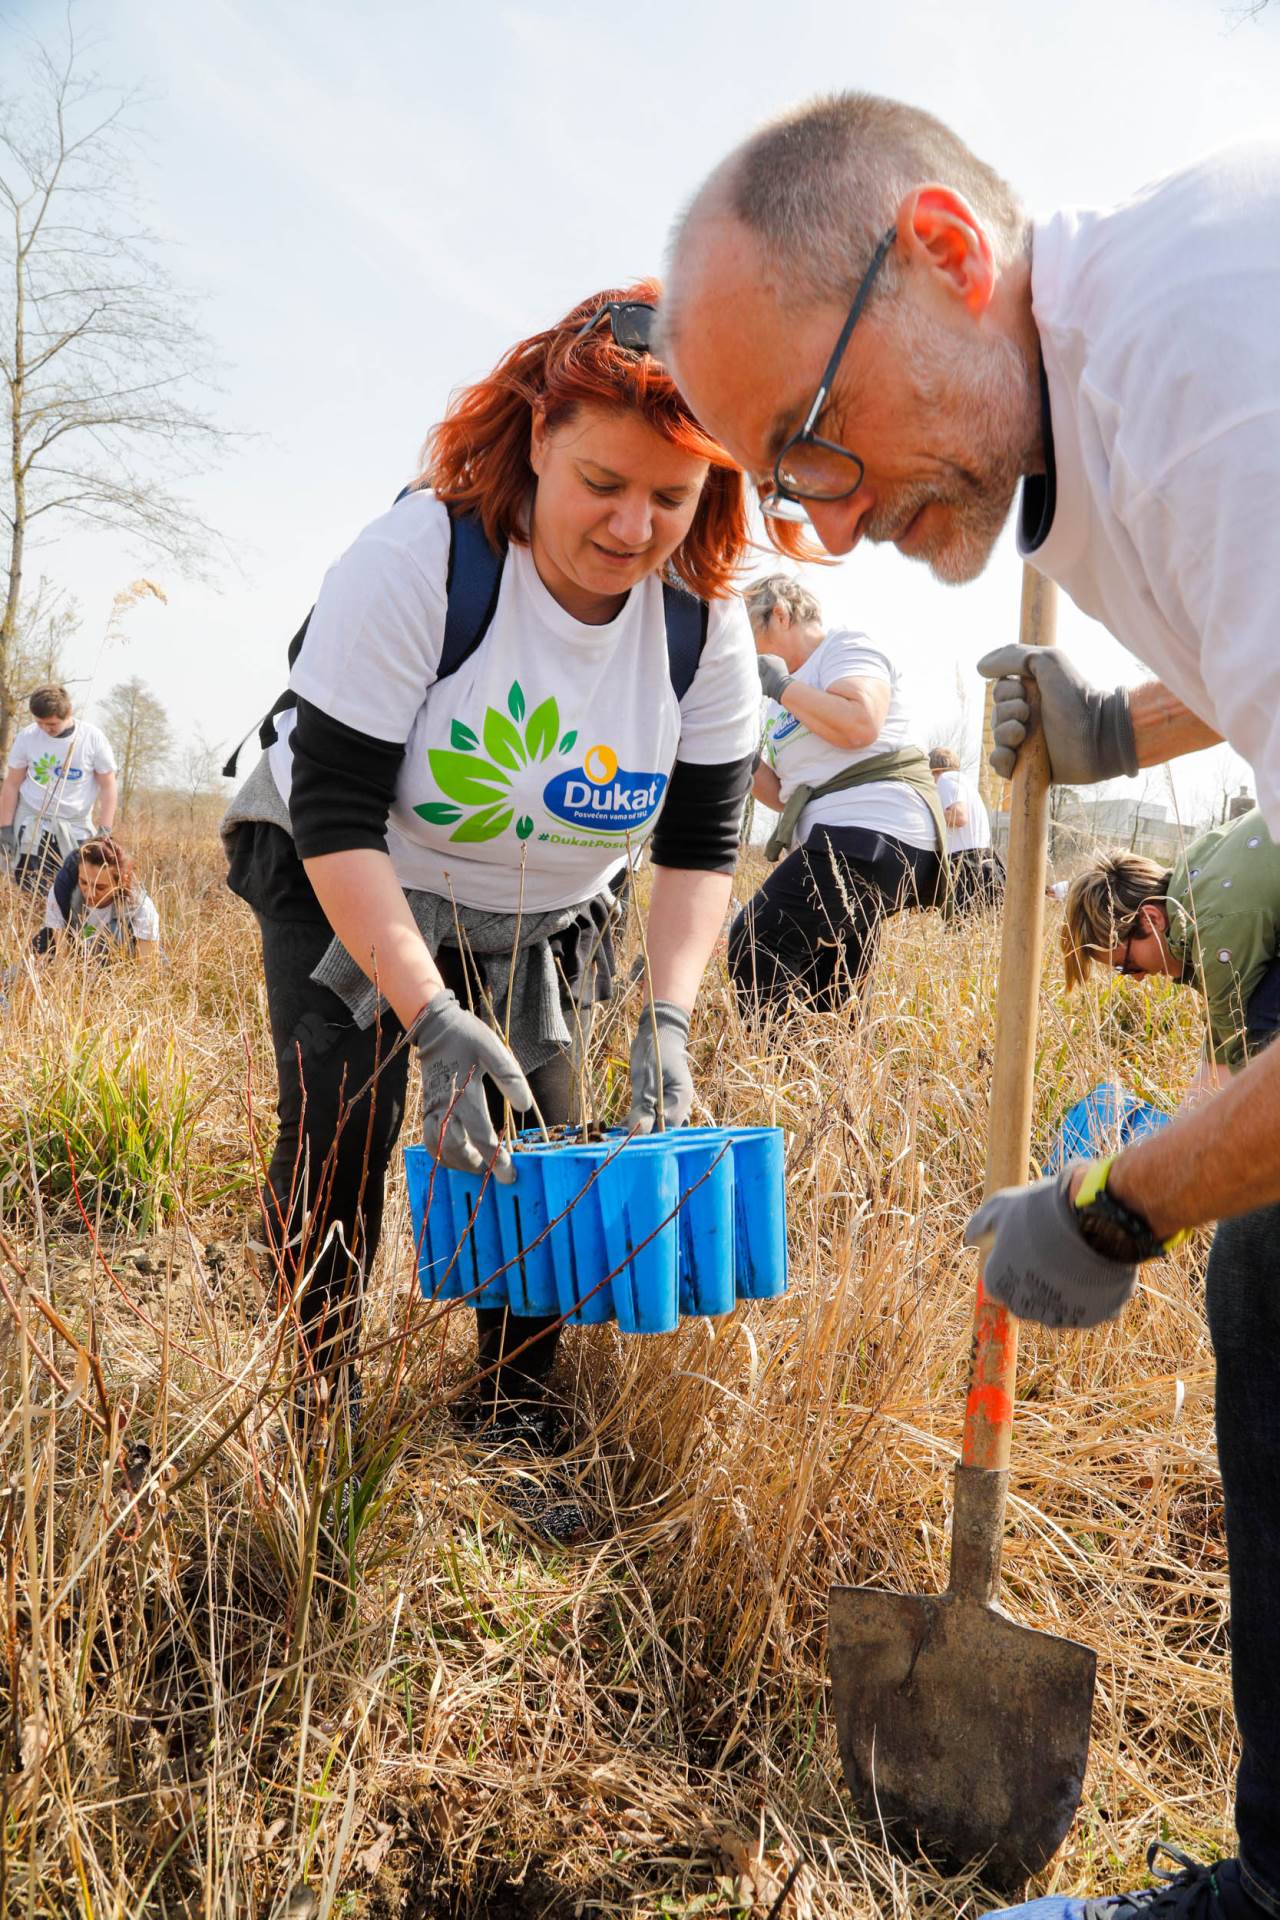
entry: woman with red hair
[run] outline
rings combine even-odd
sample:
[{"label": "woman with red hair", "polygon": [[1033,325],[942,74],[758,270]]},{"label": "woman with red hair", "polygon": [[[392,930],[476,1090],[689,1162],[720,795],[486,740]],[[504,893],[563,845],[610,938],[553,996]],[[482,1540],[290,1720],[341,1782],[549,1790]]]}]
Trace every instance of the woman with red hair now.
[{"label": "woman with red hair", "polygon": [[[577,1064],[593,1004],[612,993],[612,931],[620,876],[649,843],[654,871],[646,940],[646,995],[631,1050],[631,1128],[682,1124],[694,1100],[686,1048],[691,1008],[726,910],[758,728],[759,690],[750,625],[731,584],[749,541],[742,475],[697,425],[648,345],[659,286],[648,281],[626,292],[599,294],[510,351],[487,377],[458,393],[428,440],[419,479],[356,539],[327,575],[293,661],[290,691],[263,732],[269,749],[227,815],[230,883],[259,917],[279,1078],[280,1132],[269,1175],[274,1235],[284,1278],[308,1277],[299,1305],[312,1375],[347,1381],[362,1286],[378,1244],[384,1175],[404,1110],[410,1042],[423,1063],[424,1139],[445,1164],[515,1177],[498,1132],[504,1105],[550,1126],[576,1117]],[[478,1336],[488,1412],[525,1432],[541,1430],[558,1325],[481,1309]]]}]

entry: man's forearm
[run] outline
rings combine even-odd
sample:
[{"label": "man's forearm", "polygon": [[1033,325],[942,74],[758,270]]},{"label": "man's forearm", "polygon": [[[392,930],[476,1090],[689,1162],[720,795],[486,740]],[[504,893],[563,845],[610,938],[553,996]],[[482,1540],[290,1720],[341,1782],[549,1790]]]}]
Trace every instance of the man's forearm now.
[{"label": "man's forearm", "polygon": [[10,826],[15,819],[19,795],[23,777],[23,770],[19,769],[15,779],[13,771],[7,772],[0,786],[0,826]]},{"label": "man's forearm", "polygon": [[1147,768],[1220,743],[1222,738],[1160,682],[1150,682],[1129,690],[1129,707],[1139,768]]},{"label": "man's forearm", "polygon": [[655,867],[645,941],[652,998],[670,1001],[692,1012],[705,969],[724,921],[731,896],[732,876],[722,873]]},{"label": "man's forearm", "polygon": [[1117,1157],[1107,1187],[1122,1202],[1142,1214],[1162,1239],[1181,1229],[1244,1213],[1280,1200],[1280,1047],[1279,1043],[1233,1079],[1224,1091]]}]

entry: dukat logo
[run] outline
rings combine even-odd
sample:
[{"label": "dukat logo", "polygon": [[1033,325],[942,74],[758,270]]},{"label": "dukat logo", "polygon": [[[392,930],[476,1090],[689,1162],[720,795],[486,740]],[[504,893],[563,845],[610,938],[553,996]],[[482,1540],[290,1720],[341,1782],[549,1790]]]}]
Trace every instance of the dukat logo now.
[{"label": "dukat logo", "polygon": [[[452,721],[449,749],[430,749],[427,758],[432,775],[446,799],[418,804],[413,810],[432,825],[451,826],[450,842],[477,843],[495,839],[513,825],[518,839],[527,840],[535,829],[531,814],[517,811],[521,789],[528,796],[530,771],[549,758],[571,752],[579,738],[576,729],[560,734],[561,719],[555,698],[544,700],[526,717],[526,699],[519,682],[512,682],[505,712],[487,707],[479,736],[459,719]],[[631,773],[620,768],[615,750],[603,743],[587,749],[581,768],[570,768],[552,777],[542,790],[541,801],[554,817],[570,825],[621,835],[648,822],[657,811],[668,780],[664,773]]]}]

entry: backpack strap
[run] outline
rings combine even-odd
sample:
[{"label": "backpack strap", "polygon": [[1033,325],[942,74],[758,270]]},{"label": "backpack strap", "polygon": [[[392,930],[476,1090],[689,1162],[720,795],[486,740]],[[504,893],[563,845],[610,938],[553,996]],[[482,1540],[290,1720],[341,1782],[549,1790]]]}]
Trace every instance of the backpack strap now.
[{"label": "backpack strap", "polygon": [[691,594],[681,585],[666,581],[662,587],[670,679],[677,701],[682,701],[691,686],[698,669],[708,634],[709,608],[707,603]]},{"label": "backpack strap", "polygon": [[489,629],[496,609],[507,551],[505,544],[497,550],[489,544],[478,515],[458,513],[450,515],[450,547],[446,586],[446,618],[442,648],[436,676],[437,681],[451,676],[478,649]]}]

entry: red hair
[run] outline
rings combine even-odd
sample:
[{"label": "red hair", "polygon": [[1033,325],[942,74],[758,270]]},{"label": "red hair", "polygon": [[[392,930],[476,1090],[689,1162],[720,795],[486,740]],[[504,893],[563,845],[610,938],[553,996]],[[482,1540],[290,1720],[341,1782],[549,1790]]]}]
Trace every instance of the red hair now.
[{"label": "red hair", "polygon": [[[569,421],[582,406],[638,412],[657,433],[684,452],[710,464],[691,528],[667,564],[692,592],[705,600],[727,596],[751,546],[743,476],[723,448],[706,433],[691,414],[662,363],[649,354],[619,347],[605,321],[578,339],[583,323],[612,299],[657,303],[662,287],[650,278],[626,290],[605,290],[580,303],[558,323],[518,343],[504,355],[490,374],[452,395],[446,416],[427,436],[418,486],[430,486],[440,499],[478,514],[491,544],[527,543],[526,506],[537,482],[529,458],[533,412],[538,407],[550,429]],[[800,529],[785,550],[801,553]]]}]

